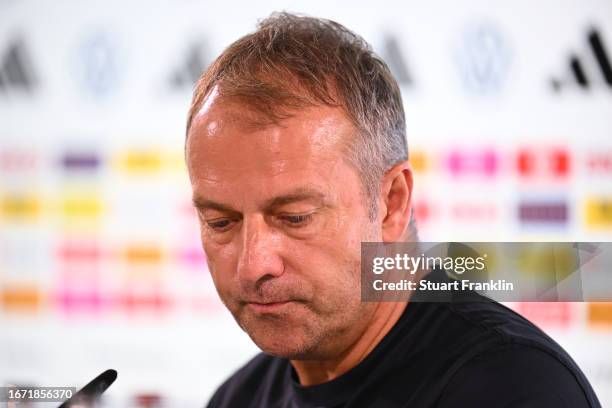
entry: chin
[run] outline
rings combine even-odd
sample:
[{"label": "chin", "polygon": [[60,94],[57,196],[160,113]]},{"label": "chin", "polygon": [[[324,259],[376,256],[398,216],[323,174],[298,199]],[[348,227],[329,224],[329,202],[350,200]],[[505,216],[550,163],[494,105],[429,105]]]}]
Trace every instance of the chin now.
[{"label": "chin", "polygon": [[278,357],[285,358],[291,360],[314,360],[323,359],[323,355],[317,352],[317,347],[314,345],[299,344],[296,342],[281,344],[259,343],[255,342],[257,345],[264,353]]},{"label": "chin", "polygon": [[271,355],[284,358],[300,360],[303,359],[312,359],[316,357],[316,353],[317,343],[304,334],[304,330],[283,328],[275,328],[265,324],[258,324],[258,327],[254,329],[247,327],[243,327],[254,343],[264,352]]}]

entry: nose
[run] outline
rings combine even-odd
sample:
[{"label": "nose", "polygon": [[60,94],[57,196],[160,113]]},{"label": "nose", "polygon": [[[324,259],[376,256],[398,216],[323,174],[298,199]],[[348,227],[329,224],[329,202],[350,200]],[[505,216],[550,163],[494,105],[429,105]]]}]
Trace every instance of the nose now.
[{"label": "nose", "polygon": [[265,278],[276,277],[280,276],[284,271],[284,264],[279,254],[281,237],[266,223],[263,217],[253,217],[244,217],[241,232],[241,245],[238,262],[237,269],[238,276],[242,283],[250,286],[254,286]]}]

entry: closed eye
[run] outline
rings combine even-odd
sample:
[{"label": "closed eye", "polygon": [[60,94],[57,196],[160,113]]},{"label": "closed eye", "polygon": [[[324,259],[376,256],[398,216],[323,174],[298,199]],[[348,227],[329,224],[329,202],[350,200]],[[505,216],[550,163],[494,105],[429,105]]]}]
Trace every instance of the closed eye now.
[{"label": "closed eye", "polygon": [[313,217],[312,213],[308,214],[290,215],[284,214],[279,217],[288,225],[292,227],[300,227],[306,225],[311,221]]},{"label": "closed eye", "polygon": [[232,221],[233,220],[227,219],[216,219],[214,220],[206,221],[207,225],[212,229],[217,232],[223,232],[227,230],[231,227]]}]

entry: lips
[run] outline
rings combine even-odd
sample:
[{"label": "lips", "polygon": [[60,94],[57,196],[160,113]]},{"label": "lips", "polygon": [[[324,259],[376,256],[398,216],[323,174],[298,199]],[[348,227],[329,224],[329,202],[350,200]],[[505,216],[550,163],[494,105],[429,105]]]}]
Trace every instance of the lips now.
[{"label": "lips", "polygon": [[250,308],[259,313],[272,313],[280,311],[284,308],[295,302],[291,300],[287,300],[285,301],[267,302],[263,303],[257,302],[247,302],[247,304]]}]

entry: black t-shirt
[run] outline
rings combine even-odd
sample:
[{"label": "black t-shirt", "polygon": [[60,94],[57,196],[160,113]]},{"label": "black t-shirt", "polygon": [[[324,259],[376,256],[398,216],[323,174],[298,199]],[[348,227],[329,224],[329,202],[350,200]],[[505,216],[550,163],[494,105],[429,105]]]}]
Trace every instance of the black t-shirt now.
[{"label": "black t-shirt", "polygon": [[224,383],[209,402],[209,407],[267,407],[271,408],[310,407],[441,407],[561,407],[566,408],[601,407],[588,381],[572,359],[562,348],[533,324],[504,306],[472,292],[467,295],[453,295],[453,301],[433,303],[410,302],[393,328],[366,358],[346,373],[328,382],[308,387],[301,386],[289,360],[260,353]]}]

